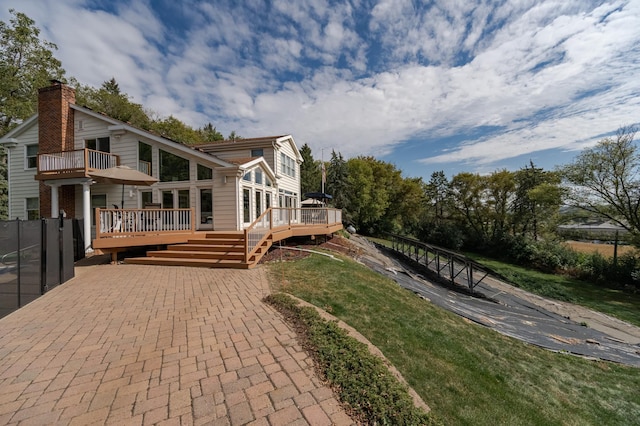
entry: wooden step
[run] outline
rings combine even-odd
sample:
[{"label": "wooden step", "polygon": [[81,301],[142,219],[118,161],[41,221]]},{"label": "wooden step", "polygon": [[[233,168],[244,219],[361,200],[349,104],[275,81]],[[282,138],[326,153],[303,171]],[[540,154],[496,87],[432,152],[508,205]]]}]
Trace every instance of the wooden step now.
[{"label": "wooden step", "polygon": [[235,261],[244,259],[244,253],[240,252],[232,253],[220,253],[205,251],[167,250],[161,250],[157,251],[151,251],[147,252],[147,257],[160,257],[183,258],[213,259],[227,259]]},{"label": "wooden step", "polygon": [[220,240],[217,239],[199,238],[197,239],[191,239],[187,240],[187,244],[210,245],[240,246],[244,247],[244,240],[237,240],[239,239],[232,240],[228,240],[224,239]]},{"label": "wooden step", "polygon": [[240,232],[209,232],[205,234],[205,238],[212,239],[228,239],[243,240],[244,238],[244,233]]},{"label": "wooden step", "polygon": [[240,261],[232,261],[220,259],[198,259],[182,258],[160,257],[138,257],[136,258],[126,258],[124,263],[129,264],[156,265],[161,266],[184,266],[195,267],[218,268],[248,269],[253,267],[255,265],[249,265]]},{"label": "wooden step", "polygon": [[179,244],[167,246],[167,250],[184,251],[206,251],[223,253],[244,252],[244,246],[233,246],[217,245],[193,244],[188,244]]}]

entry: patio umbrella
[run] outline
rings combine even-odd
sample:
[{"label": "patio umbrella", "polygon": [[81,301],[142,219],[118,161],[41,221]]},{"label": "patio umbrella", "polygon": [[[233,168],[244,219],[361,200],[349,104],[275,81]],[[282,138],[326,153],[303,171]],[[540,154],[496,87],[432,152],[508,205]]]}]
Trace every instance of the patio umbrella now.
[{"label": "patio umbrella", "polygon": [[88,174],[97,182],[112,184],[122,184],[122,199],[121,208],[123,208],[124,200],[124,185],[136,185],[149,186],[157,182],[158,179],[147,174],[131,168],[127,166],[122,165],[115,167],[93,171]]}]

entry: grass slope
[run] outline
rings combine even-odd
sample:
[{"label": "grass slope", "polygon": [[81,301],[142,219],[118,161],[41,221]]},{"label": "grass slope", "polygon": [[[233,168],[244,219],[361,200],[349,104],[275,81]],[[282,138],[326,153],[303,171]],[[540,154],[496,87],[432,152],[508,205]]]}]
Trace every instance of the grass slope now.
[{"label": "grass slope", "polygon": [[610,363],[589,361],[573,356],[555,353],[528,345],[472,323],[439,308],[403,289],[390,280],[347,258],[342,264],[322,256],[312,256],[295,262],[270,265],[272,283],[277,289],[288,292],[328,311],[357,329],[384,353],[431,408],[434,415],[445,424],[494,425],[498,424],[521,425],[567,424],[572,425],[621,425],[640,424],[640,370]]}]

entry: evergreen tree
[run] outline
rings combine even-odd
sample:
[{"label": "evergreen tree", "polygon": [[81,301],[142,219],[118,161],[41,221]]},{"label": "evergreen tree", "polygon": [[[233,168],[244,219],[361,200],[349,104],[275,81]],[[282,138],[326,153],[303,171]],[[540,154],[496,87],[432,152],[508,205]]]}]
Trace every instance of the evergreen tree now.
[{"label": "evergreen tree", "polygon": [[303,194],[311,192],[319,192],[321,189],[321,165],[319,161],[314,160],[311,148],[306,143],[301,147],[300,151],[303,161],[300,168],[301,192]]}]

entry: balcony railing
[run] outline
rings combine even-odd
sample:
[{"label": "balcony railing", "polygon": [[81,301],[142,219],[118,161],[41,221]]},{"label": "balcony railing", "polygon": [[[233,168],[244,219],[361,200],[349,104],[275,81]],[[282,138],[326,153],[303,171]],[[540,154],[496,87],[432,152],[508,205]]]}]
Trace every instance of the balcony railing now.
[{"label": "balcony railing", "polygon": [[42,154],[38,154],[38,175],[53,175],[69,173],[78,173],[86,175],[89,171],[110,168],[120,165],[119,156],[104,152],[87,149],[76,150]]},{"label": "balcony railing", "polygon": [[324,226],[328,227],[342,223],[342,210],[330,208],[269,208],[245,230],[245,252],[248,259],[254,252],[262,242],[274,229],[295,226]]},{"label": "balcony railing", "polygon": [[187,208],[180,209],[96,209],[96,239],[112,237],[141,236],[156,234],[195,232],[194,210]]}]

